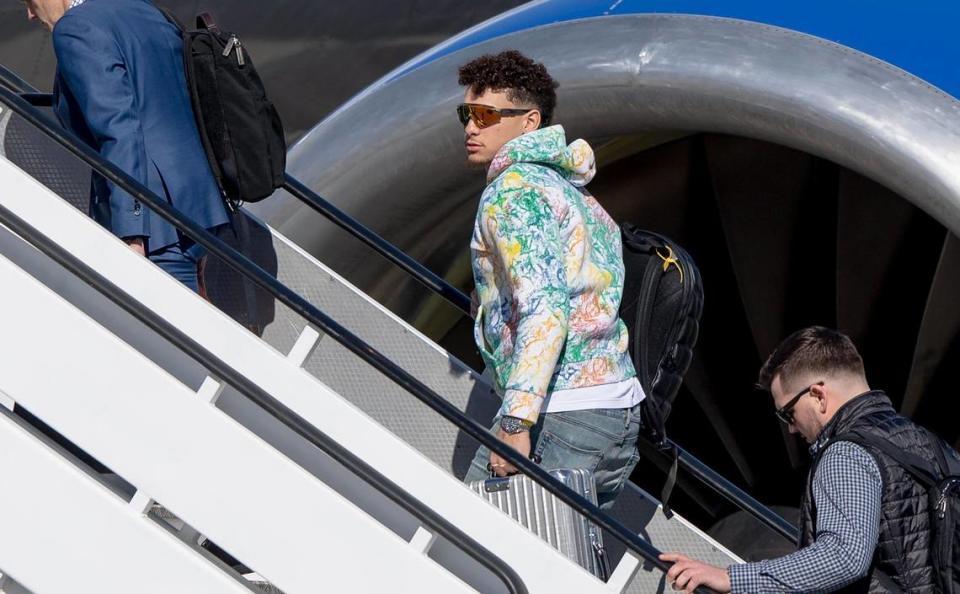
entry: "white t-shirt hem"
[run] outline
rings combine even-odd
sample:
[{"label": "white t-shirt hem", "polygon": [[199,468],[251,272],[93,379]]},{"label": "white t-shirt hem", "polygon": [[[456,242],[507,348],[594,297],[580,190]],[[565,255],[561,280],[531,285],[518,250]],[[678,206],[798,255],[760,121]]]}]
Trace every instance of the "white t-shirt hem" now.
[{"label": "white t-shirt hem", "polygon": [[610,409],[631,408],[637,405],[646,397],[642,387],[635,376],[616,383],[562,390],[557,390],[549,394],[540,412],[552,413],[594,409]]}]

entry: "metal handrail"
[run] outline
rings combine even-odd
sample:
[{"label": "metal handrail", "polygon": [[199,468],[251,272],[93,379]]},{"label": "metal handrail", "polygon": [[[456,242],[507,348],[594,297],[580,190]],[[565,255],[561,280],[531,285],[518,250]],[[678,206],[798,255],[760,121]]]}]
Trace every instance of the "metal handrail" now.
[{"label": "metal handrail", "polygon": [[2,84],[14,92],[32,94],[42,94],[39,90],[12,71],[4,66],[0,65],[0,84]]},{"label": "metal handrail", "polygon": [[[403,269],[425,286],[451,303],[467,316],[471,317],[470,299],[461,291],[411,257],[403,251],[322,197],[289,174],[285,174],[283,188],[300,201],[373,249],[382,256]],[[676,448],[679,466],[737,507],[747,512],[763,524],[794,543],[799,543],[799,532],[797,527],[747,493],[668,438],[660,447],[650,448],[665,460],[673,461],[670,454],[671,448]],[[0,82],[5,83],[34,105],[49,106],[52,102],[49,96],[45,96],[5,67],[0,66]]]},{"label": "metal handrail", "polygon": [[[799,544],[800,536],[798,528],[792,524],[782,516],[758,501],[743,490],[721,475],[696,457],[678,446],[671,440],[667,439],[665,443],[669,446],[677,448],[679,466],[702,483],[706,485],[740,509],[748,513],[764,525],[787,539],[794,544]],[[668,450],[662,450],[655,448],[666,460],[672,460]]]},{"label": "metal handrail", "polygon": [[306,205],[366,244],[382,256],[408,273],[432,291],[445,299],[470,317],[470,298],[416,260],[337,207],[314,192],[290,174],[285,174],[283,188]]},{"label": "metal handrail", "polygon": [[52,94],[38,93],[24,93],[20,95],[32,105],[40,107],[52,107],[53,102],[53,98]]},{"label": "metal handrail", "polygon": [[[103,177],[128,193],[158,216],[179,228],[181,232],[285,305],[417,398],[447,420],[510,463],[569,506],[605,530],[632,552],[663,572],[669,570],[669,564],[659,560],[660,551],[605,513],[597,506],[558,481],[546,471],[505,444],[417,379],[251,261],[181,213],[129,175],[104,159],[72,134],[54,125],[14,91],[0,87],[0,100],[21,117],[80,159]],[[705,594],[711,591],[702,587],[695,591]],[[30,91],[21,87],[18,91]]]}]

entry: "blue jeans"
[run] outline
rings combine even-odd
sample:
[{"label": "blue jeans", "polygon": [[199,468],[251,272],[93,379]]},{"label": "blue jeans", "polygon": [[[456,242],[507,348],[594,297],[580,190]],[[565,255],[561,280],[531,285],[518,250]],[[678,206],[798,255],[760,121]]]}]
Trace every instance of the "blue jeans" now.
[{"label": "blue jeans", "polygon": [[[593,471],[597,486],[598,504],[605,509],[611,507],[638,461],[637,440],[641,425],[640,404],[632,408],[618,409],[597,409],[541,414],[537,424],[531,430],[531,452],[541,458],[541,466],[546,470],[566,468],[584,468]],[[487,470],[490,453],[486,447],[480,446],[464,479],[466,483],[489,478],[491,473]],[[499,425],[499,416],[495,419],[491,432],[495,432]]]},{"label": "blue jeans", "polygon": [[150,260],[169,274],[195,292],[199,292],[198,275],[198,263],[207,250],[200,245],[195,243],[188,239],[183,238],[180,243],[167,246],[148,255]]}]

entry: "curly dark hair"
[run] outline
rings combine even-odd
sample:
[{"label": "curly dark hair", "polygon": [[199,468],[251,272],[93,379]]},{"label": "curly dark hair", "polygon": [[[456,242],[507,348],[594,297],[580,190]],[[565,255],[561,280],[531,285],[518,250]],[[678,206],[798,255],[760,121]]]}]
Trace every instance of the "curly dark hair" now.
[{"label": "curly dark hair", "polygon": [[535,105],[541,113],[541,126],[549,126],[556,104],[556,90],[559,85],[549,74],[543,64],[534,61],[515,50],[508,50],[497,54],[489,54],[478,57],[459,68],[459,85],[468,87],[478,95],[489,89],[496,91],[506,91],[508,99],[515,102]]}]

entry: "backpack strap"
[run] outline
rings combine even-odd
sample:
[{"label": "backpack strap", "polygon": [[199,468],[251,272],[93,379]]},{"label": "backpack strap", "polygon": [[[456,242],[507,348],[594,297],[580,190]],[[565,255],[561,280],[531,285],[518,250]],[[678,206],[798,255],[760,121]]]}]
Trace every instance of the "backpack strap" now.
[{"label": "backpack strap", "polygon": [[[257,292],[256,294],[257,286],[247,278],[243,278],[242,282],[247,318],[247,327],[258,336],[262,336],[264,330],[258,323]],[[240,220],[238,222],[239,231],[238,238],[241,252],[246,256],[252,260],[254,256],[250,229],[251,223],[249,218],[244,211],[238,210],[235,214],[235,218]],[[235,234],[238,231],[234,229]]]},{"label": "backpack strap", "polygon": [[653,298],[659,287],[665,268],[662,260],[655,257],[665,246],[664,242],[658,240],[653,234],[644,232],[630,223],[623,223],[622,228],[625,247],[634,252],[648,254],[644,269],[641,274],[640,293],[637,297],[634,319],[629,321],[632,325],[630,329],[633,339],[631,356],[640,382],[648,398],[641,403],[645,429],[654,439],[659,448],[666,449],[665,413],[670,411],[660,409],[661,402],[652,402],[653,385],[658,370],[648,368],[646,358],[640,356],[650,350],[649,341],[653,338],[645,333],[636,334],[635,330],[640,327],[646,327],[652,318]]},{"label": "backpack strap", "polygon": [[955,473],[951,472],[951,466],[947,460],[942,440],[928,429],[924,428],[924,430],[927,435],[931,445],[934,450],[938,464],[940,468],[940,476],[943,477],[950,476]]},{"label": "backpack strap", "polygon": [[207,12],[204,12],[197,14],[196,23],[197,28],[202,30],[204,29],[216,34],[220,34],[220,28],[216,23],[212,15]]},{"label": "backpack strap", "polygon": [[663,487],[661,491],[661,503],[663,514],[668,520],[674,516],[669,501],[677,481],[679,451],[676,445],[671,443],[669,454],[671,458],[671,464]]},{"label": "backpack strap", "polygon": [[[216,34],[220,33],[220,28],[216,23],[212,15],[206,11],[196,16],[196,28],[202,30],[207,30]],[[167,20],[182,32],[187,30],[183,23],[168,8],[158,5],[157,7]]]},{"label": "backpack strap", "polygon": [[[846,441],[872,448],[881,452],[893,460],[916,479],[920,484],[929,489],[938,483],[938,477],[943,475],[931,463],[916,455],[896,447],[890,442],[876,436],[853,431],[849,433],[837,435],[829,442]],[[931,445],[938,451],[938,459],[944,455],[935,440]]]},{"label": "backpack strap", "polygon": [[162,13],[167,20],[169,22],[173,25],[182,33],[186,31],[186,29],[182,22],[167,8],[156,4],[157,9]]},{"label": "backpack strap", "polygon": [[[654,257],[649,257],[642,275],[641,293],[638,297],[635,319],[631,321],[632,325],[630,332],[641,326],[646,327],[651,320],[653,304],[653,298],[659,287],[662,275],[659,264]],[[634,351],[632,355],[633,361],[642,368],[636,370],[641,376],[643,386],[645,390],[652,390],[656,370],[647,369],[646,360],[640,356],[649,349],[649,342],[651,338],[647,334],[634,336]],[[648,243],[645,247],[655,254],[656,246]],[[663,428],[658,426],[654,428],[659,431]]]}]

